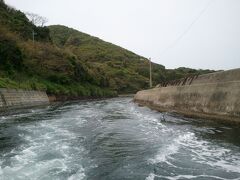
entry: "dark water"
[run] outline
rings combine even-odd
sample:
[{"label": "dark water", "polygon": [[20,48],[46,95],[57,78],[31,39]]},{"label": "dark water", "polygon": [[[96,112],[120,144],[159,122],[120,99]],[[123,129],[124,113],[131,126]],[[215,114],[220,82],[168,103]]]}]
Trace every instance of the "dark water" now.
[{"label": "dark water", "polygon": [[163,114],[155,112],[143,107],[139,107],[132,103],[130,98],[117,98],[105,100],[86,102],[68,103],[64,105],[54,106],[42,109],[29,110],[29,112],[21,112],[20,114],[1,117],[0,122],[0,180],[37,179],[61,179],[78,180],[82,179],[97,180],[102,180],[135,179],[133,180],[174,179],[240,179],[240,127],[220,124],[209,121],[202,121],[174,116],[169,114],[165,114],[165,121],[163,121]]}]

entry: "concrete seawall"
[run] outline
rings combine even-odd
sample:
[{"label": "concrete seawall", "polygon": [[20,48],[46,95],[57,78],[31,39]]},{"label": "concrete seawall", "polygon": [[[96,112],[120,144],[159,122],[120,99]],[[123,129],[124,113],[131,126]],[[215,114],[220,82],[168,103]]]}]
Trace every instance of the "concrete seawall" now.
[{"label": "concrete seawall", "polygon": [[6,89],[1,89],[0,87],[0,111],[4,111],[8,109],[22,108],[38,106],[45,105],[49,104],[49,100],[47,95],[45,92],[39,91],[30,91],[24,90]]},{"label": "concrete seawall", "polygon": [[165,112],[176,112],[187,116],[204,118],[220,120],[229,120],[237,122],[240,122],[240,68],[235,70],[225,71],[221,72],[213,73],[200,76],[193,80],[190,85],[173,86],[161,87],[148,90],[140,91],[134,96],[134,101],[141,105],[144,105],[157,110]]}]

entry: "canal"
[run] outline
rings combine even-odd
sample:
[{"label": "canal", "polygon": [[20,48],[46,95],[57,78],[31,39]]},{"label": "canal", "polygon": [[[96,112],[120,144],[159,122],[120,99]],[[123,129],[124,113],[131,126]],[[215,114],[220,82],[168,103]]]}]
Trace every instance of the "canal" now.
[{"label": "canal", "polygon": [[60,104],[56,104],[48,107],[21,111],[16,115],[0,116],[0,180],[30,180],[34,179],[47,180],[59,179],[78,180],[82,179],[95,180],[117,180],[128,179],[139,180],[180,179],[240,179],[240,126],[234,126],[203,120],[185,118],[180,116],[166,113],[162,114],[144,107],[139,107],[133,103],[131,98],[125,97],[102,100],[71,102]]}]

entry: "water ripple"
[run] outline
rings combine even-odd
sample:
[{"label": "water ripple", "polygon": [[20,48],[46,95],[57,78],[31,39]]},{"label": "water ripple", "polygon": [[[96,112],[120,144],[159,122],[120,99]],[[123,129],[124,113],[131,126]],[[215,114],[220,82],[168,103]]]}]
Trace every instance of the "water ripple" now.
[{"label": "water ripple", "polygon": [[0,118],[0,179],[7,180],[24,179],[66,179],[70,180],[89,179],[93,180],[110,179],[144,179],[148,180],[161,179],[240,179],[240,127],[227,126],[210,121],[184,118],[180,116],[167,113],[160,113],[144,107],[139,107],[128,98],[114,98],[109,100],[85,101],[54,105],[46,108],[30,110],[6,116]]}]

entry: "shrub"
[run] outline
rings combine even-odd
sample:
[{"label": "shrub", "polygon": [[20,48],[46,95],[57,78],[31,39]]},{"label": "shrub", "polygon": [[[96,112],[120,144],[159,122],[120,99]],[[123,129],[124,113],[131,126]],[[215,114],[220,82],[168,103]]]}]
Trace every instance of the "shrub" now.
[{"label": "shrub", "polygon": [[14,69],[21,70],[23,66],[23,56],[21,51],[17,45],[16,42],[5,37],[3,37],[0,33],[0,65],[1,65],[8,71],[12,71],[12,69]]}]

